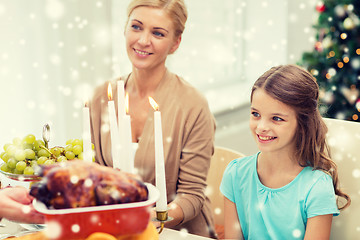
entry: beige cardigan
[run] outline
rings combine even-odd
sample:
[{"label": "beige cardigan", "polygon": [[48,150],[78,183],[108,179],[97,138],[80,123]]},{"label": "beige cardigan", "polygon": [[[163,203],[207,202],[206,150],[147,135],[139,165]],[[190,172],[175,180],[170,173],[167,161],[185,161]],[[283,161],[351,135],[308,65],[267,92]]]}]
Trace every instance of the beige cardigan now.
[{"label": "beige cardigan", "polygon": [[[167,195],[168,202],[174,201],[181,207],[184,213],[184,220],[176,229],[186,228],[189,233],[210,237],[215,237],[213,220],[209,201],[204,192],[206,185],[206,180],[214,147],[215,120],[209,109],[207,101],[195,88],[178,76],[167,71],[164,77],[159,84],[153,97],[160,107],[162,121],[164,148]],[[92,135],[92,141],[95,145],[96,161],[103,165],[112,166],[110,135],[108,126],[107,93],[108,82],[97,88],[90,104]],[[135,167],[145,182],[155,184],[155,165],[153,111],[149,103],[149,113],[139,143],[135,156]],[[112,80],[113,97],[117,100],[116,82]],[[127,81],[128,75],[125,79],[125,89]]]}]

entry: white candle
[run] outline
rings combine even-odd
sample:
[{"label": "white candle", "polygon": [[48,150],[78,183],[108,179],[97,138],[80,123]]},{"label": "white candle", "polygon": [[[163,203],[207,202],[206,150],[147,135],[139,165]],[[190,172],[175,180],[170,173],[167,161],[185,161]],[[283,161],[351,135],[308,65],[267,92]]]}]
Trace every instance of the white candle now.
[{"label": "white candle", "polygon": [[127,93],[125,99],[124,81],[117,81],[118,99],[118,125],[120,141],[120,163],[119,167],[124,171],[134,173],[134,157],[132,153],[131,142],[132,144],[131,127],[130,117],[131,116],[127,115],[129,106],[128,95]]},{"label": "white candle", "polygon": [[119,140],[119,155],[119,168],[124,171],[128,172],[129,168],[127,165],[127,151],[125,141],[125,115],[126,117],[125,108],[125,102],[124,85],[124,81],[117,80],[117,89],[118,95],[117,93],[118,99],[118,120]]},{"label": "white candle", "polygon": [[155,170],[156,176],[155,183],[160,193],[159,199],[156,203],[156,211],[167,211],[167,193],[166,188],[165,169],[164,162],[163,141],[162,132],[161,113],[157,104],[150,96],[149,98],[150,104],[152,105],[155,111],[154,114],[154,127],[155,149]]},{"label": "white candle", "polygon": [[117,124],[115,108],[114,102],[112,99],[112,92],[111,85],[109,82],[108,89],[108,97],[109,101],[108,102],[109,122],[110,126],[111,144],[111,148],[113,164],[113,168],[117,168],[120,169],[120,143],[119,132]]},{"label": "white candle", "polygon": [[122,124],[122,122],[121,122],[124,116],[126,115],[125,110],[125,100],[124,85],[124,81],[118,80],[117,83],[118,101],[118,123],[119,129],[121,129],[120,127]]},{"label": "white candle", "polygon": [[123,116],[123,122],[124,126],[123,131],[123,141],[124,147],[123,151],[124,161],[124,171],[131,172],[129,173],[134,173],[134,158],[132,146],[132,138],[131,123],[131,119],[129,114],[128,116],[129,110],[129,97],[128,93],[126,93],[125,104],[126,109],[126,113],[128,113]]},{"label": "white candle", "polygon": [[83,140],[83,160],[88,162],[92,162],[92,156],[93,158],[92,149],[91,139],[90,120],[90,115],[89,108],[87,105],[87,103],[85,103],[85,105],[83,109],[83,132],[82,136]]}]

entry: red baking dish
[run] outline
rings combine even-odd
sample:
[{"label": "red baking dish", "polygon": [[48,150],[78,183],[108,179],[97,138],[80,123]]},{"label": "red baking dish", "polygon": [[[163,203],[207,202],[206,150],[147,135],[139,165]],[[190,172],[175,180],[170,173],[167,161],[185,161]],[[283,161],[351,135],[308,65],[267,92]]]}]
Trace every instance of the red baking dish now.
[{"label": "red baking dish", "polygon": [[159,190],[152,185],[146,182],[149,194],[148,200],[140,202],[89,207],[65,209],[48,209],[45,204],[35,199],[33,203],[35,209],[39,212],[45,215],[45,222],[46,224],[45,233],[48,238],[53,240],[66,239],[66,240],[84,238],[95,232],[105,232],[116,236],[123,235],[137,234],[142,232],[146,229],[150,219],[150,210],[159,197]]}]

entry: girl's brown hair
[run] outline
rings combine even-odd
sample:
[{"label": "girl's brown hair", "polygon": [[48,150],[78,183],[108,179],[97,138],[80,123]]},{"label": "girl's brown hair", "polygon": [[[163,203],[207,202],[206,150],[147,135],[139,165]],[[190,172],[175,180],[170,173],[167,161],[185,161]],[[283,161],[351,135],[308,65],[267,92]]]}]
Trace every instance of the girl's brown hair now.
[{"label": "girl's brown hair", "polygon": [[296,140],[296,149],[295,156],[301,166],[310,166],[316,169],[324,171],[332,177],[335,193],[336,195],[345,199],[346,203],[340,206],[338,198],[338,206],[340,210],[349,206],[351,202],[350,196],[340,190],[336,163],[330,159],[330,151],[326,141],[326,134],[328,129],[320,114],[318,107],[319,88],[315,78],[307,71],[295,65],[281,65],[272,68],[259,77],[253,86],[251,94],[251,99],[255,90],[260,88],[275,99],[291,107],[296,111],[298,124],[295,136]]},{"label": "girl's brown hair", "polygon": [[170,16],[173,21],[175,32],[175,37],[179,37],[183,32],[185,28],[185,24],[187,20],[188,14],[187,9],[183,0],[132,0],[128,6],[127,12],[128,18],[127,22],[128,21],[130,16],[134,9],[138,8],[139,7],[150,7],[162,9]]}]

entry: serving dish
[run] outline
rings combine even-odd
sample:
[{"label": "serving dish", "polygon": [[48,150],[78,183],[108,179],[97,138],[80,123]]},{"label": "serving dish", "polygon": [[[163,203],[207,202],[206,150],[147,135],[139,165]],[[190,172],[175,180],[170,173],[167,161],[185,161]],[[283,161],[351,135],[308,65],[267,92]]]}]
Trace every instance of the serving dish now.
[{"label": "serving dish", "polygon": [[151,208],[159,198],[159,192],[157,188],[149,183],[145,183],[147,187],[149,194],[148,200],[140,202],[129,203],[108,205],[89,207],[62,209],[48,209],[45,204],[35,199],[33,203],[34,208],[39,212],[45,215],[45,225],[46,223],[45,233],[49,239],[57,240],[60,239],[70,239],[85,238],[95,232],[104,232],[115,236],[124,235],[138,234],[144,231],[147,227],[150,220],[150,212]]}]

